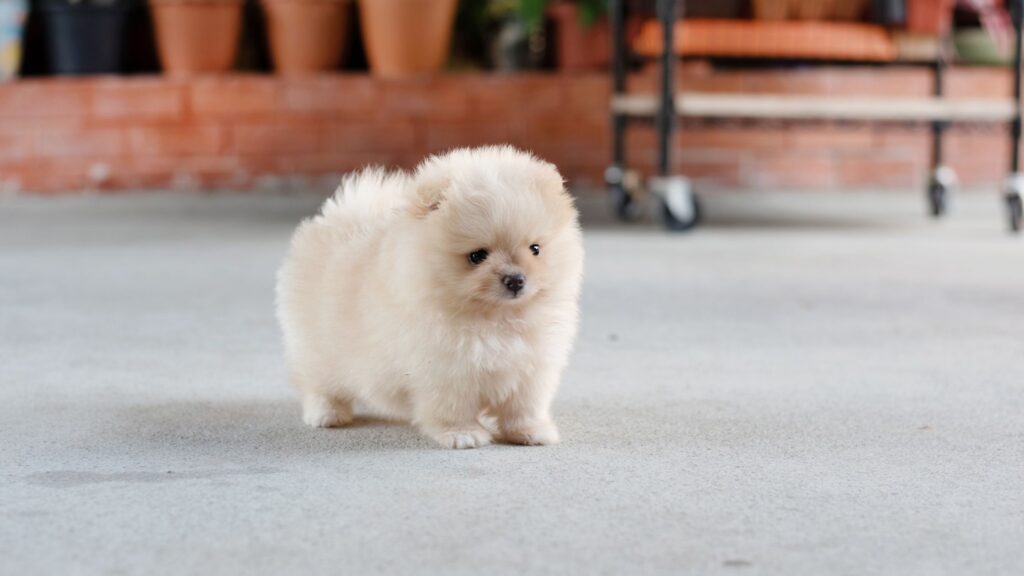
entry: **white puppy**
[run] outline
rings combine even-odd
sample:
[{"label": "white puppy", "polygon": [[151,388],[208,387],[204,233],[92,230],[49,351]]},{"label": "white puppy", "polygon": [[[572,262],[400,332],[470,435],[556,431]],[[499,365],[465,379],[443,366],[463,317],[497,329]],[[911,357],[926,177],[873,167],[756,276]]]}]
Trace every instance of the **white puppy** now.
[{"label": "white puppy", "polygon": [[413,174],[366,169],[345,178],[333,198],[325,202],[320,214],[302,223],[294,234],[289,254],[278,276],[278,317],[283,328],[290,379],[301,393],[305,423],[317,427],[343,426],[351,421],[354,399],[365,403],[372,410],[410,421],[446,448],[471,448],[490,444],[493,433],[481,421],[496,421],[500,441],[540,446],[560,440],[549,409],[577,331],[583,253],[577,213],[555,166],[506,146],[457,150],[425,160]]}]

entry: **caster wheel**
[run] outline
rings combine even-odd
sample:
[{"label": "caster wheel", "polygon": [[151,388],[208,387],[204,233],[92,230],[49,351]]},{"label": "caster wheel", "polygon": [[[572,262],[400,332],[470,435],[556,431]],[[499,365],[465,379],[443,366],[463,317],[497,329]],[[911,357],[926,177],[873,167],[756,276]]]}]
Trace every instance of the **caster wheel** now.
[{"label": "caster wheel", "polygon": [[928,191],[928,198],[931,217],[938,218],[946,214],[948,206],[949,191],[947,186],[939,182],[934,182],[930,184]]},{"label": "caster wheel", "polygon": [[637,211],[631,195],[621,184],[614,184],[609,186],[609,198],[614,216],[620,221],[625,222],[633,220],[636,212]]},{"label": "caster wheel", "polygon": [[1012,173],[1007,178],[1003,188],[1008,214],[1008,219],[1011,233],[1020,233],[1022,228],[1022,217],[1024,198],[1024,174],[1018,173]]},{"label": "caster wheel", "polygon": [[640,212],[632,194],[637,188],[637,178],[634,172],[623,169],[615,164],[605,170],[605,180],[608,188],[610,205],[614,217],[623,222],[635,220]]},{"label": "caster wheel", "polygon": [[689,230],[695,227],[700,223],[701,217],[701,211],[700,204],[696,196],[690,195],[688,202],[690,207],[681,214],[666,202],[662,202],[662,210],[663,220],[667,229],[680,232]]},{"label": "caster wheel", "polygon": [[661,212],[664,224],[669,231],[684,231],[692,229],[699,223],[701,216],[701,211],[690,180],[683,176],[665,176],[651,179],[650,188],[661,201]]},{"label": "caster wheel", "polygon": [[929,212],[932,217],[937,218],[944,216],[948,211],[951,191],[956,184],[958,180],[955,172],[948,166],[941,165],[936,167],[930,175],[927,193],[929,208]]},{"label": "caster wheel", "polygon": [[1020,233],[1022,226],[1022,219],[1024,219],[1024,204],[1020,195],[1008,195],[1006,199],[1011,233]]}]

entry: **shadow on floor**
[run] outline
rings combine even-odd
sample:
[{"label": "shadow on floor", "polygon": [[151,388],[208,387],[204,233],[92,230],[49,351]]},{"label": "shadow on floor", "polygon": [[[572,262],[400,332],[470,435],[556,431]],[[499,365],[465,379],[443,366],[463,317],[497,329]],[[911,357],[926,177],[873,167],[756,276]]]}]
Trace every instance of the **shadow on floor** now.
[{"label": "shadow on floor", "polygon": [[287,400],[274,401],[170,402],[120,410],[112,421],[117,424],[105,430],[105,434],[117,436],[114,441],[155,451],[199,455],[229,454],[239,458],[275,456],[288,457],[363,451],[418,450],[433,448],[434,444],[408,425],[368,415],[358,415],[352,424],[344,428],[326,429],[312,429],[302,422],[297,401]]},{"label": "shadow on floor", "polygon": [[[263,401],[220,401],[172,402],[117,409],[116,413],[98,418],[104,425],[94,433],[101,439],[97,446],[106,451],[137,452],[140,459],[158,458],[162,461],[200,461],[204,459],[271,466],[278,460],[357,453],[415,452],[443,450],[408,424],[358,413],[353,424],[343,428],[313,429],[302,423],[298,401],[283,399]],[[558,449],[588,449],[634,450],[638,438],[660,438],[648,450],[679,450],[701,445],[737,442],[736,425],[745,421],[736,415],[736,406],[698,400],[688,402],[632,406],[627,403],[562,402],[556,409],[556,418],[563,435],[563,443]],[[721,429],[724,421],[731,433],[719,438],[715,432]],[[747,441],[757,436],[752,428],[740,436]],[[497,446],[486,449],[530,450],[511,446]],[[64,478],[46,478],[39,481],[62,483]],[[104,478],[94,478],[88,482],[103,482]]]}]

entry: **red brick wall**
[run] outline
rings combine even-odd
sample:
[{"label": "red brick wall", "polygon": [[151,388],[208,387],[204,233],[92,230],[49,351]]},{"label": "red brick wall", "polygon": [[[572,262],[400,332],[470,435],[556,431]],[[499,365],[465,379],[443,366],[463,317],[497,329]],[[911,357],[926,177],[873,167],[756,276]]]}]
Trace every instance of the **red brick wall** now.
[{"label": "red brick wall", "polygon": [[[327,187],[337,174],[370,163],[411,167],[424,155],[455,146],[507,142],[528,148],[558,164],[569,179],[597,184],[610,157],[607,106],[610,85],[604,74],[566,75],[452,75],[408,81],[385,81],[361,75],[332,75],[306,79],[285,79],[269,76],[232,76],[173,81],[162,77],[34,80],[0,85],[0,189],[44,192],[89,189],[162,188],[242,188],[279,185],[297,181]],[[842,188],[918,186],[926,175],[928,134],[925,126],[803,125],[687,122],[677,136],[676,169],[709,186]],[[697,65],[681,68],[680,81],[692,90],[823,94],[926,95],[931,87],[928,71],[914,68],[813,68],[789,71],[712,71]],[[948,141],[947,153],[966,185],[991,187],[1003,178],[1008,162],[1008,142],[1004,127],[955,128]],[[952,96],[998,97],[1009,93],[1009,78],[1002,70],[955,70],[948,85]],[[630,158],[645,171],[654,164],[653,131],[640,127],[630,132]],[[630,79],[635,90],[653,86],[653,75],[641,73]]]}]

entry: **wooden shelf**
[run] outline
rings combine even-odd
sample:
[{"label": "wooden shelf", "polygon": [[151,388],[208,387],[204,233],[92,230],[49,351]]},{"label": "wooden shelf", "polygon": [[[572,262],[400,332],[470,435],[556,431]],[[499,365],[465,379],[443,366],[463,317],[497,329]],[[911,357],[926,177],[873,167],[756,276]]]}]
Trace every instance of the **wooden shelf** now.
[{"label": "wooden shelf", "polygon": [[[877,25],[849,22],[688,19],[675,22],[674,53],[680,56],[811,60],[816,61],[888,62],[897,59],[897,50],[887,29]],[[644,23],[640,33],[633,43],[633,51],[640,55],[654,58],[662,53],[662,31],[660,22],[653,20]]]},{"label": "wooden shelf", "polygon": [[[684,93],[675,97],[676,114],[693,117],[801,120],[900,121],[933,121],[1004,122],[1013,118],[1016,110],[1012,99],[969,99],[845,97],[712,93]],[[613,96],[611,104],[612,111],[632,116],[654,116],[658,109],[658,96],[651,94],[631,94],[622,96]]]}]

